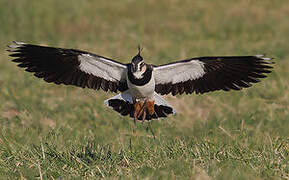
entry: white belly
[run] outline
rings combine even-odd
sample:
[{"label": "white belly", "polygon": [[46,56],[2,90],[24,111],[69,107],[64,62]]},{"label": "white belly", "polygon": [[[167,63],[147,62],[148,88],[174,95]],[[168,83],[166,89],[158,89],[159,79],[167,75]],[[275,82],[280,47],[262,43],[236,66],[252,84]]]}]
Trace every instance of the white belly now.
[{"label": "white belly", "polygon": [[147,99],[145,98],[153,99],[154,95],[155,86],[155,82],[154,80],[153,73],[151,79],[147,84],[146,84],[142,86],[138,86],[133,84],[127,79],[127,82],[130,94],[132,95],[134,99]]}]

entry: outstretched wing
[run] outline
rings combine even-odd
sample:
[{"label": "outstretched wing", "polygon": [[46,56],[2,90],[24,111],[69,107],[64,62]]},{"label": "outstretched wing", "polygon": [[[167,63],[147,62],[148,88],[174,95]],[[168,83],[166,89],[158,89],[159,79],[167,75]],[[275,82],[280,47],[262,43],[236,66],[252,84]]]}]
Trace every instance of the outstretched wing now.
[{"label": "outstretched wing", "polygon": [[85,88],[85,87],[97,90],[101,88],[105,91],[111,90],[112,92],[123,91],[127,89],[125,74],[126,74],[126,65],[107,58],[83,51],[71,49],[48,47],[17,42],[12,42],[15,44],[7,46],[11,49],[7,51],[12,52],[9,56],[17,58],[11,61],[18,63],[18,67],[25,68],[26,71],[34,73],[35,76],[43,79],[47,82],[53,82],[57,84],[73,85]]},{"label": "outstretched wing", "polygon": [[269,66],[271,58],[266,58],[262,55],[258,55],[254,56],[236,56],[214,57],[203,57],[195,58],[154,67],[154,75],[156,84],[155,91],[161,94],[167,94],[172,93],[172,95],[180,94],[184,93],[189,94],[195,92],[196,94],[219,90],[223,90],[227,91],[231,89],[238,90],[245,88],[250,87],[251,83],[255,83],[259,82],[258,78],[262,78],[266,77],[265,73],[270,73],[271,66]]}]

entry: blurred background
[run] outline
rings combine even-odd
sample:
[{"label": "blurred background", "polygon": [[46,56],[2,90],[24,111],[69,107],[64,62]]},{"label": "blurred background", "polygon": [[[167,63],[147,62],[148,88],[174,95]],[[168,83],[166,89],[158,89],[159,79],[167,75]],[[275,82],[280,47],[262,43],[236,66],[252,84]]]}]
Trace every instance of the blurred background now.
[{"label": "blurred background", "polygon": [[[289,147],[289,113],[288,72],[289,62],[289,6],[287,1],[241,0],[196,1],[184,0],[128,0],[116,1],[96,0],[72,0],[68,1],[50,0],[0,0],[0,70],[0,140],[1,166],[0,171],[3,177],[17,177],[32,178],[39,177],[56,178],[68,176],[78,177],[101,176],[126,176],[138,178],[166,177],[227,178],[254,178],[289,177],[288,159]],[[126,63],[135,55],[139,44],[144,48],[142,54],[147,63],[160,64],[192,57],[205,56],[265,54],[274,58],[275,63],[273,72],[259,83],[250,88],[241,91],[219,92],[197,95],[170,97],[165,97],[178,111],[178,115],[150,123],[157,137],[154,141],[151,133],[146,131],[147,124],[138,125],[136,134],[132,135],[132,121],[126,117],[121,117],[102,104],[105,99],[114,95],[76,87],[48,84],[23,71],[10,61],[6,47],[13,40],[36,44],[85,50]],[[116,158],[115,162],[96,159],[90,154],[103,152],[110,152]],[[119,152],[126,152],[130,158],[124,160],[126,156],[119,157]],[[74,159],[70,152],[77,152],[79,161]],[[93,163],[86,158],[94,159]],[[122,165],[123,160],[128,164]]]}]

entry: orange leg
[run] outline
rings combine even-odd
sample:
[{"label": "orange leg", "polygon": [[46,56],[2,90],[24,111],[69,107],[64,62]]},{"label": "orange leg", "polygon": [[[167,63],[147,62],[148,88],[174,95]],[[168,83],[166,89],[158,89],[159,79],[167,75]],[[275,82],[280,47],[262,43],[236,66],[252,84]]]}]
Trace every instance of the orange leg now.
[{"label": "orange leg", "polygon": [[144,102],[142,101],[137,101],[139,102],[135,101],[134,104],[134,121],[136,124],[136,120],[143,114],[144,110]]},{"label": "orange leg", "polygon": [[154,101],[147,101],[146,104],[146,108],[149,115],[153,115],[154,113]]},{"label": "orange leg", "polygon": [[144,122],[147,112],[149,115],[153,115],[154,113],[154,101],[147,101],[147,99],[144,103],[144,109],[143,113],[142,122]]},{"label": "orange leg", "polygon": [[146,112],[147,112],[146,108],[144,106],[145,109],[143,113],[142,120],[143,123],[144,121],[146,116]]},{"label": "orange leg", "polygon": [[136,125],[136,121],[139,109],[141,109],[139,107],[139,103],[135,102],[134,103],[134,122]]},{"label": "orange leg", "polygon": [[142,117],[142,121],[144,122],[147,112],[149,115],[153,115],[154,113],[154,101],[150,101],[144,100],[146,101],[135,101],[134,104],[134,120],[136,124],[136,119],[138,119],[141,115]]}]

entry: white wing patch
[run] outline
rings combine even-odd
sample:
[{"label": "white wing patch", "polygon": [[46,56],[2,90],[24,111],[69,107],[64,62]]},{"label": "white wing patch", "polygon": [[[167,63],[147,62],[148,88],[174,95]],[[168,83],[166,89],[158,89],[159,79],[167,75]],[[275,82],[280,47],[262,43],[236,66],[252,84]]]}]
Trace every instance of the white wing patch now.
[{"label": "white wing patch", "polygon": [[173,115],[176,114],[176,110],[164,99],[158,94],[155,92],[154,91],[154,96],[155,104],[157,105],[161,105],[165,106],[170,107],[173,109]]},{"label": "white wing patch", "polygon": [[187,81],[197,79],[201,77],[205,74],[204,67],[204,63],[198,60],[190,60],[192,61],[180,62],[174,63],[161,66],[155,67],[153,72],[155,78],[156,84],[164,84],[171,83],[173,84]]},{"label": "white wing patch", "polygon": [[79,69],[89,74],[91,74],[95,76],[100,77],[106,80],[114,82],[118,81],[122,81],[125,80],[126,68],[126,66],[106,59],[101,57],[95,56],[93,56],[89,54],[82,54],[78,56],[80,62]]},{"label": "white wing patch", "polygon": [[124,91],[126,92],[123,92],[106,100],[104,102],[105,105],[109,106],[109,105],[108,101],[112,99],[117,99],[125,101],[127,101],[131,104],[133,104],[133,98],[129,92],[128,91]]}]

